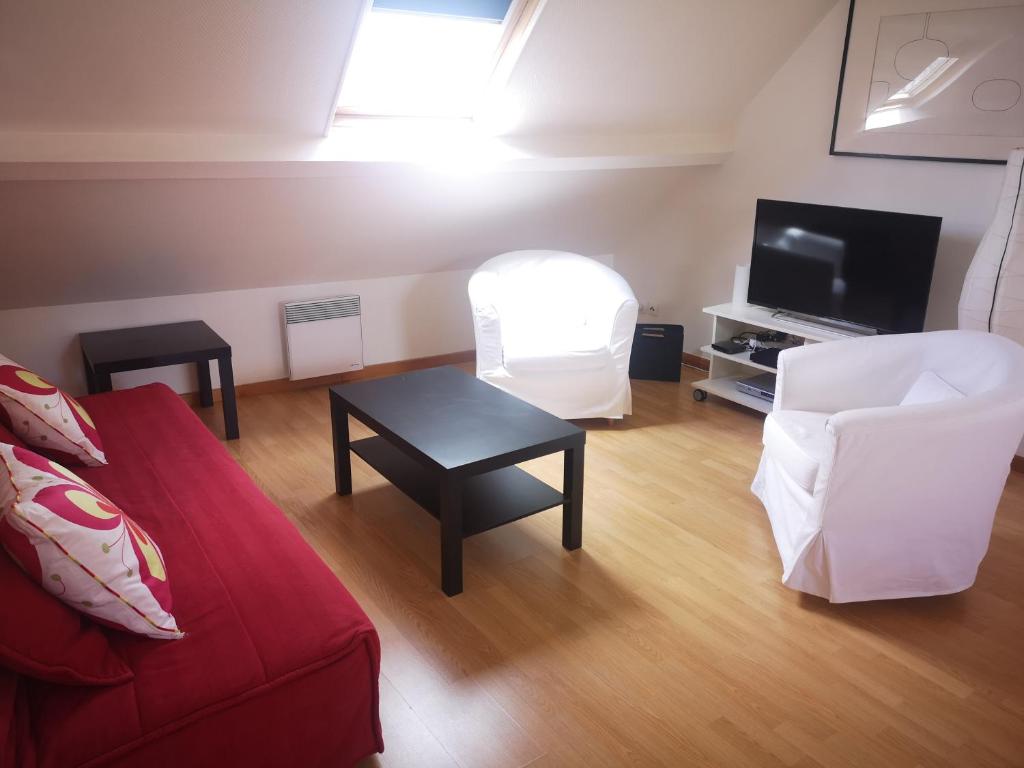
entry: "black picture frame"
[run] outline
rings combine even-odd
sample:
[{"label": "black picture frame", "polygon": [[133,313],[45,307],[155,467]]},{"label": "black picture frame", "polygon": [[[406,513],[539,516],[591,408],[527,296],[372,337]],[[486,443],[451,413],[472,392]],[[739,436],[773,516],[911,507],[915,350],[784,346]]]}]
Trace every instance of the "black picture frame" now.
[{"label": "black picture frame", "polygon": [[950,163],[963,163],[987,165],[1006,165],[1008,160],[1003,160],[979,158],[966,158],[935,156],[856,152],[836,149],[836,145],[847,63],[849,53],[855,10],[856,0],[849,0],[849,8],[842,60],[840,69],[832,130],[829,151],[829,156],[856,157]]}]

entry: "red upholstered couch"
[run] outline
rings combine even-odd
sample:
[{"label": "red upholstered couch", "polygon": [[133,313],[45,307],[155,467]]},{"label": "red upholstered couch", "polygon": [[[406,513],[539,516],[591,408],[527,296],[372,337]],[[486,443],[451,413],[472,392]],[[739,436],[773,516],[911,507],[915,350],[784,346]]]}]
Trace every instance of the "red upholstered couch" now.
[{"label": "red upholstered couch", "polygon": [[270,502],[179,397],[160,384],[86,397],[82,401],[100,430],[110,465],[75,470],[139,521],[161,546],[168,568],[178,624],[187,634],[181,641],[159,641],[108,630],[109,643],[134,671],[134,681],[113,687],[70,687],[19,677],[0,667],[0,760],[19,768],[207,766],[347,766],[383,748],[378,713],[379,639],[368,617],[282,513]]}]

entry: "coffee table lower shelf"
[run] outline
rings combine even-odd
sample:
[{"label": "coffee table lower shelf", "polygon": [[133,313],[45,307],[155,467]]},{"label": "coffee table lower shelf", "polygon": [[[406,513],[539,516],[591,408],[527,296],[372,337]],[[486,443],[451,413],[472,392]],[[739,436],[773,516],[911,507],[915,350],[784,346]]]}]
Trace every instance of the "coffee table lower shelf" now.
[{"label": "coffee table lower shelf", "polygon": [[[562,504],[566,501],[564,494],[515,466],[468,477],[464,480],[463,503],[463,538],[468,537]],[[351,450],[413,500],[436,518],[440,518],[439,483],[438,478],[380,436],[351,442]]]}]

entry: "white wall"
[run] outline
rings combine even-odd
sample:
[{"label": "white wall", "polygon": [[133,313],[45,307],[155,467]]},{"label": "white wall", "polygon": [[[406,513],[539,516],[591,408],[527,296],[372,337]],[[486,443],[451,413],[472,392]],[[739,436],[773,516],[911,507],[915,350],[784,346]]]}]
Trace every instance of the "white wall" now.
[{"label": "white wall", "polygon": [[[385,278],[44,307],[0,310],[0,352],[77,395],[85,392],[77,333],[86,331],[197,319],[203,319],[232,346],[234,378],[237,384],[287,377],[279,305],[282,301],[352,293],[362,296],[364,361],[367,365],[468,350],[474,346],[471,316],[466,289],[470,271],[453,271]],[[194,366],[177,366],[114,375],[115,388],[163,380],[179,392],[196,391]],[[217,366],[213,366],[214,385],[218,387]]]},{"label": "white wall", "polygon": [[660,321],[684,323],[686,350],[694,352],[710,341],[711,319],[700,311],[703,306],[729,301],[735,265],[749,263],[756,198],[763,197],[928,214],[944,217],[926,324],[926,329],[956,328],[958,301],[965,272],[995,209],[1005,167],[828,156],[828,151],[846,23],[846,4],[837,5],[751,102],[738,124],[735,153],[722,165],[690,170],[660,209],[618,251],[616,264],[642,300],[658,304]]},{"label": "white wall", "polygon": [[[78,393],[83,389],[75,336],[80,331],[193,318],[205,319],[233,345],[238,383],[284,376],[276,304],[286,298],[354,291],[364,296],[367,363],[469,349],[473,335],[465,302],[465,270],[504,250],[553,247],[591,255],[613,251],[687,173],[686,169],[462,174],[383,165],[321,178],[218,178],[214,162],[197,178],[164,178],[160,162],[153,162],[146,178],[77,180],[82,132],[197,136],[201,134],[274,134],[285,139],[317,134],[327,121],[358,0],[248,3],[237,0],[186,0],[168,8],[125,1],[79,5],[45,0],[3,9],[0,40],[5,67],[0,68],[0,148],[18,132],[58,139],[60,164],[63,175],[24,181],[14,161],[0,185],[0,351]],[[776,0],[768,10],[762,0],[637,0],[550,0],[509,81],[510,98],[523,109],[518,132],[562,137],[606,129],[622,135],[729,130],[741,106],[834,0]],[[126,384],[163,376],[179,390],[194,388],[186,371],[124,376]]]},{"label": "white wall", "polygon": [[[277,304],[284,300],[352,292],[363,296],[366,364],[423,357],[474,348],[466,285],[470,269],[500,252],[529,248],[564,249],[592,256],[611,252],[686,170],[674,169],[493,173],[451,173],[411,167],[379,167],[331,178],[73,180],[0,182],[0,352],[78,394],[84,390],[76,336],[79,332],[203,318],[233,346],[236,383],[285,377]],[[162,379],[179,391],[195,391],[192,371],[167,370],[119,377],[118,386]]]},{"label": "white wall", "polygon": [[929,214],[944,217],[927,321],[928,329],[955,327],[957,305],[963,277],[978,242],[994,213],[1003,167],[828,156],[828,150],[846,23],[846,3],[835,7],[750,103],[738,125],[735,153],[722,165],[691,170],[656,214],[646,221],[618,252],[617,266],[630,280],[639,298],[659,304],[661,321],[685,323],[687,350],[694,351],[709,341],[711,321],[699,311],[701,307],[730,300],[734,265],[749,262],[755,201],[761,197]]},{"label": "white wall", "polygon": [[414,167],[370,164],[338,177],[0,181],[0,309],[103,301],[397,276],[468,269],[501,252],[525,248],[555,248],[590,254],[611,252],[687,169],[457,173]]}]

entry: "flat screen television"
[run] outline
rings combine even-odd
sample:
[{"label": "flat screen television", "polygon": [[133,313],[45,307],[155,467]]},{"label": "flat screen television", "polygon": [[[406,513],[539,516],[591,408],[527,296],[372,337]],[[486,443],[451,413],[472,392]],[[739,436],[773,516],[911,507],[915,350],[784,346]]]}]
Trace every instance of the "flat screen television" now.
[{"label": "flat screen television", "polygon": [[762,199],[757,202],[748,296],[750,304],[889,333],[917,332],[923,329],[942,218],[938,217]]}]

